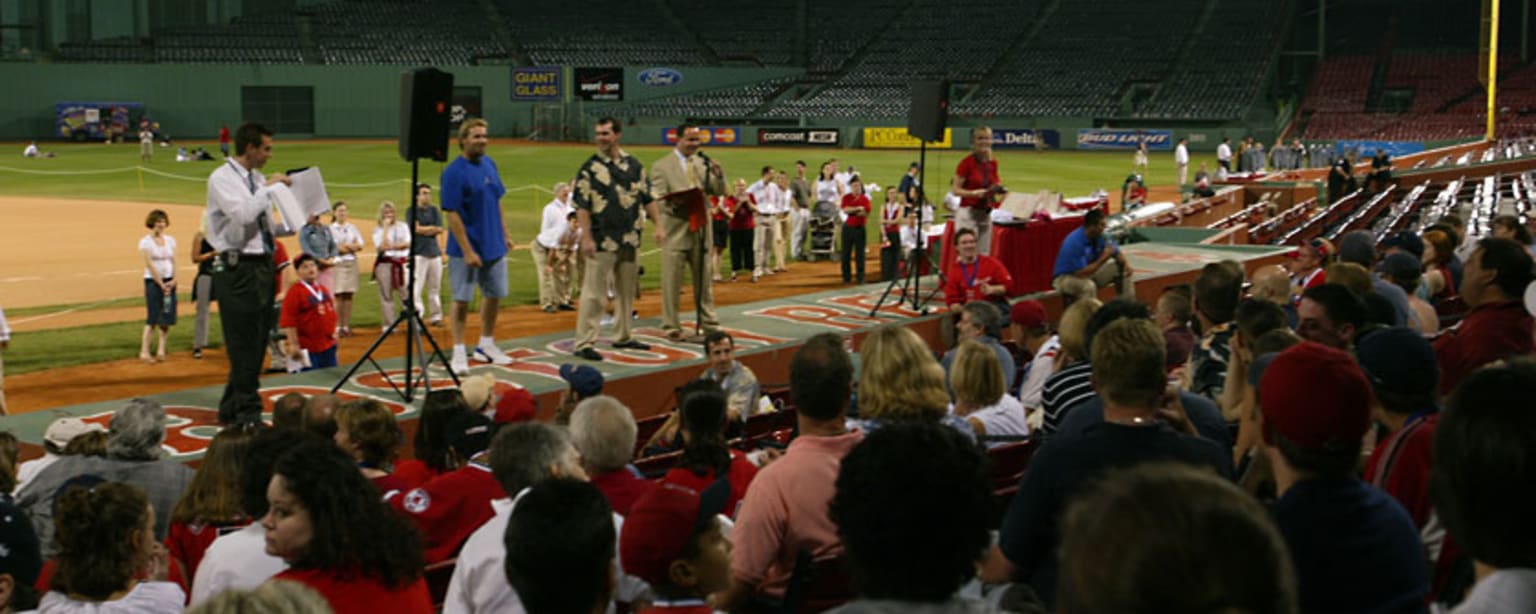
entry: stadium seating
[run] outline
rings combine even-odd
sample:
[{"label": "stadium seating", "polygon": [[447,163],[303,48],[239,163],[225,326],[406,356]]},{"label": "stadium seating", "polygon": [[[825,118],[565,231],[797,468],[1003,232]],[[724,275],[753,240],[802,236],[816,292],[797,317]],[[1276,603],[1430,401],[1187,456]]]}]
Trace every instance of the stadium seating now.
[{"label": "stadium seating", "polygon": [[510,54],[484,24],[484,14],[476,4],[467,0],[445,0],[434,3],[399,1],[366,3],[364,10],[359,10],[361,2],[334,2],[316,7],[313,22],[313,38],[326,64],[381,64],[470,65],[483,58],[505,58]]},{"label": "stadium seating", "polygon": [[696,65],[708,63],[708,58],[686,33],[675,26],[657,11],[657,5],[647,2],[625,2],[605,3],[601,10],[601,31],[598,35],[597,19],[591,11],[576,10],[569,2],[554,0],[497,0],[496,5],[510,33],[520,44],[530,63],[545,65],[600,66],[649,65]]},{"label": "stadium seating", "polygon": [[[1110,0],[1102,2],[1063,2],[1040,23],[1039,32],[1012,55],[996,77],[971,98],[953,106],[956,114],[978,116],[1079,116],[1102,117],[1121,115],[1120,99],[1126,85],[1135,82],[1155,83],[1166,77],[1183,41],[1192,35],[1205,2],[1201,0],[1173,0],[1151,4],[1134,0]],[[1106,22],[1105,15],[1117,16]]]},{"label": "stadium seating", "polygon": [[794,44],[793,19],[797,2],[793,0],[669,0],[669,4],[674,13],[686,21],[708,47],[725,63],[746,62],[762,66],[789,66],[794,60]]},{"label": "stadium seating", "polygon": [[[1182,60],[1174,62],[1172,75],[1160,85],[1152,97],[1132,114],[1137,117],[1165,119],[1178,118],[1213,120],[1237,118],[1252,104],[1279,48],[1278,29],[1272,25],[1284,19],[1287,4],[1265,0],[1241,0],[1216,3],[1212,8],[1207,23],[1191,41]],[[1240,39],[1242,52],[1233,53],[1233,42]]]}]

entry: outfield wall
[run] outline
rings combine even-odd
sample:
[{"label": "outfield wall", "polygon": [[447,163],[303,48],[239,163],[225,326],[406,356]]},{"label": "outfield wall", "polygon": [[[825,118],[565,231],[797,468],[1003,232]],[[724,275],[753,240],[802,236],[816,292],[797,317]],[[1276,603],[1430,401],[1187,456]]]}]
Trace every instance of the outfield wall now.
[{"label": "outfield wall", "polygon": [[[177,138],[209,138],[222,125],[240,122],[242,86],[293,86],[313,88],[313,133],[293,136],[394,138],[399,125],[398,80],[405,66],[251,65],[0,63],[0,82],[22,84],[0,99],[0,139],[54,138],[54,104],[66,101],[141,102],[167,135]],[[626,142],[659,145],[675,119],[631,117],[623,111],[629,103],[656,101],[688,94],[718,92],[801,73],[795,68],[622,67],[622,104],[580,100],[573,67],[551,67],[558,79],[557,94],[546,100],[512,101],[520,89],[511,66],[451,67],[457,87],[479,87],[482,115],[491,121],[494,136],[525,136],[537,126],[545,139],[585,140],[593,114],[610,111],[626,122]],[[1153,151],[1168,151],[1178,137],[1188,137],[1192,151],[1211,151],[1224,136],[1237,140],[1250,134],[1272,144],[1278,126],[1240,122],[1191,124],[1162,123],[1114,132],[1103,131],[1090,118],[1040,117],[1014,120],[952,118],[954,133],[948,148],[966,149],[971,127],[986,124],[1022,135],[1030,130],[1052,149],[1131,149],[1136,132],[1159,135]],[[821,141],[813,144],[849,148],[891,144],[891,138],[867,139],[867,129],[887,129],[885,137],[905,132],[901,119],[872,121],[731,123],[715,125],[734,137],[717,145],[759,145],[759,129],[836,129],[835,142]],[[674,78],[644,78],[659,71]]]}]

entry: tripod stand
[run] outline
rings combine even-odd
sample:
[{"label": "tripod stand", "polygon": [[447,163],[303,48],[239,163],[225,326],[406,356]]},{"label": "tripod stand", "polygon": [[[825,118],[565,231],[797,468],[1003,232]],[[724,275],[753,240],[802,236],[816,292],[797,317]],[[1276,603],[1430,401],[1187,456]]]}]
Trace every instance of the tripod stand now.
[{"label": "tripod stand", "polygon": [[[458,375],[454,373],[448,357],[443,353],[423,321],[415,301],[415,270],[414,261],[417,243],[420,239],[416,231],[420,218],[414,212],[419,182],[419,159],[412,157],[410,195],[405,202],[410,203],[410,215],[411,247],[407,262],[411,265],[407,268],[405,293],[402,302],[402,310],[393,322],[381,332],[379,336],[362,356],[332,388],[330,392],[334,394],[366,363],[370,363],[406,403],[412,402],[415,388],[419,384],[427,393],[431,391],[429,369],[432,359],[440,360],[455,385],[459,384]],[[394,380],[373,357],[374,353],[402,323],[407,329],[403,387],[396,384]],[[420,379],[413,383],[413,359],[422,366]],[[429,357],[421,337],[433,348]]]},{"label": "tripod stand", "polygon": [[[916,239],[916,245],[903,257],[907,267],[907,275],[899,275],[890,282],[875,305],[870,311],[869,316],[873,318],[895,289],[899,287],[901,291],[896,304],[901,304],[907,297],[911,296],[911,308],[922,314],[927,315],[926,305],[946,284],[946,276],[940,265],[927,250],[926,232],[924,227],[923,202],[914,205],[918,212],[911,223]],[[938,275],[938,281],[926,297],[921,297],[920,283],[921,265],[926,258]],[[920,142],[919,185],[926,184],[926,141]],[[927,201],[925,196],[920,201]]]}]

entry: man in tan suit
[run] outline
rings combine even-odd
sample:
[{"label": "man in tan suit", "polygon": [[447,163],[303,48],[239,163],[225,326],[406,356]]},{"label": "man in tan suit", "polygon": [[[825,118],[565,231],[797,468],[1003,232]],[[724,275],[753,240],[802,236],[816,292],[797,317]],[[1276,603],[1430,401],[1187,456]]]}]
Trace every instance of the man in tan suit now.
[{"label": "man in tan suit", "polygon": [[652,163],[649,170],[652,196],[659,205],[660,221],[655,235],[662,248],[662,287],[663,327],[674,341],[687,338],[679,319],[679,306],[684,270],[690,271],[699,291],[700,308],[696,316],[705,332],[719,327],[714,308],[710,263],[703,253],[711,244],[711,227],[706,213],[699,231],[689,231],[689,211],[679,199],[668,199],[663,197],[698,187],[707,195],[724,196],[726,181],[723,171],[717,162],[706,163],[698,151],[702,141],[700,129],[690,123],[678,126],[678,141],[675,149]]}]

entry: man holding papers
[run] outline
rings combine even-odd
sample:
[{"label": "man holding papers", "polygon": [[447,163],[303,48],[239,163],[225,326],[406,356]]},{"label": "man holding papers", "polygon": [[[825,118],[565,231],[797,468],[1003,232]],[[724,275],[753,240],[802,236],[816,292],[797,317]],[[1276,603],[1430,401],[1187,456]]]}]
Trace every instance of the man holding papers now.
[{"label": "man holding papers", "polygon": [[681,340],[688,336],[680,323],[678,308],[685,268],[691,272],[696,292],[698,322],[705,332],[717,329],[719,324],[715,313],[709,260],[703,256],[711,244],[711,230],[705,207],[706,196],[724,196],[726,183],[723,171],[718,162],[710,161],[699,151],[702,140],[701,130],[691,123],[678,126],[676,148],[652,163],[649,172],[652,197],[659,202],[660,224],[655,235],[663,250],[662,283],[663,328],[673,340]]}]

